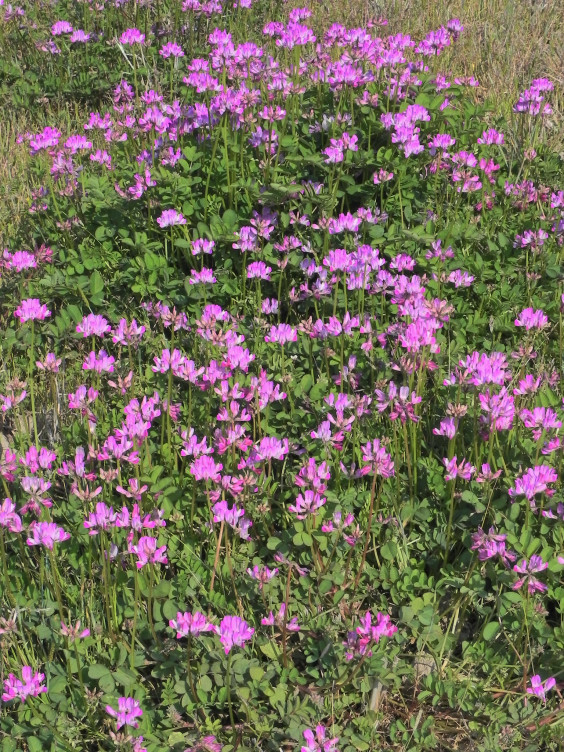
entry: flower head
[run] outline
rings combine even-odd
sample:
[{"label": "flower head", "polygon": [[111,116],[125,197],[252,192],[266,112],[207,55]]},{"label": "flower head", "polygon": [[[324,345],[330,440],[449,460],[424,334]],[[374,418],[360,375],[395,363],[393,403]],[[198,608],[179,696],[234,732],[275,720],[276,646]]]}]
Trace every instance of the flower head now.
[{"label": "flower head", "polygon": [[252,638],[255,630],[249,626],[245,620],[237,616],[225,616],[221,621],[218,632],[220,636],[220,641],[224,647],[226,656],[234,646],[243,647],[245,642]]},{"label": "flower head", "polygon": [[309,728],[302,732],[307,745],[301,747],[301,752],[338,752],[337,747],[338,737],[330,738],[332,739],[327,738],[326,727],[319,725],[315,727],[315,732]]},{"label": "flower head", "polygon": [[177,225],[182,225],[186,224],[186,220],[181,213],[178,212],[174,209],[170,209],[162,212],[162,214],[157,218],[157,222],[161,228],[164,228]]},{"label": "flower head", "polygon": [[143,44],[145,41],[145,35],[141,33],[138,29],[134,28],[130,28],[123,32],[119,40],[122,45],[126,45]]},{"label": "flower head", "polygon": [[139,702],[133,698],[120,697],[118,700],[118,709],[117,711],[109,705],[106,706],[106,712],[111,716],[116,718],[116,729],[118,730],[124,725],[129,725],[136,729],[139,725],[135,718],[142,716],[143,712],[140,707]]},{"label": "flower head", "polygon": [[33,669],[29,666],[23,666],[21,671],[22,679],[18,679],[14,674],[9,674],[8,678],[4,682],[4,692],[1,697],[2,701],[7,702],[17,698],[24,702],[28,696],[35,696],[47,692],[47,688],[41,684],[45,677],[43,673],[33,673]]},{"label": "flower head", "polygon": [[533,675],[530,680],[530,684],[531,686],[526,689],[527,693],[536,695],[546,702],[546,692],[553,688],[556,684],[556,681],[554,677],[547,678],[543,684],[540,675]]},{"label": "flower head", "polygon": [[42,305],[38,299],[30,298],[21,301],[19,307],[15,310],[14,315],[19,319],[20,323],[24,323],[30,320],[43,320],[51,315],[51,311],[48,310],[45,304]]},{"label": "flower head", "polygon": [[32,522],[29,528],[31,535],[26,541],[28,546],[43,545],[50,550],[53,550],[54,542],[62,542],[71,538],[70,533],[64,531],[64,529],[52,522]]},{"label": "flower head", "polygon": [[176,630],[176,635],[177,639],[187,636],[192,635],[198,636],[203,633],[210,631],[217,632],[218,628],[211,623],[207,619],[202,613],[198,612],[191,613],[187,612],[178,612],[176,618],[169,621],[170,628]]}]

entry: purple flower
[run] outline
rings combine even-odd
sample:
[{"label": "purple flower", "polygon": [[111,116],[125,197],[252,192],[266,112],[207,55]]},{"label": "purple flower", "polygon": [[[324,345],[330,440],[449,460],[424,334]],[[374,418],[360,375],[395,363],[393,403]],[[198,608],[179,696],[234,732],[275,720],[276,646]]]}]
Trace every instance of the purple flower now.
[{"label": "purple flower", "polygon": [[181,47],[177,43],[173,42],[168,42],[159,50],[159,54],[165,59],[171,57],[171,56],[175,58],[183,57],[184,53]]},{"label": "purple flower", "polygon": [[[108,507],[104,502],[97,502],[95,512],[91,512],[83,524],[85,529],[89,529],[89,535],[93,536],[98,534],[98,529],[106,530],[114,526],[117,516],[112,507]],[[103,491],[101,485],[99,488],[100,492]]]},{"label": "purple flower", "polygon": [[475,468],[463,458],[459,464],[455,455],[450,461],[448,458],[443,458],[443,463],[447,471],[445,475],[445,481],[451,481],[459,477],[465,480],[470,480],[472,476],[475,472]]},{"label": "purple flower", "polygon": [[319,725],[315,729],[315,733],[311,729],[307,729],[302,733],[307,744],[301,747],[301,752],[338,752],[337,747],[338,737],[327,739],[325,726]]},{"label": "purple flower", "polygon": [[54,36],[58,36],[64,34],[69,34],[73,32],[73,28],[71,24],[67,21],[61,20],[53,24],[51,28],[51,34]]},{"label": "purple flower", "polygon": [[546,692],[553,688],[556,684],[556,681],[554,677],[547,678],[543,684],[540,675],[535,675],[531,677],[530,682],[531,686],[526,689],[527,693],[540,697],[546,703]]},{"label": "purple flower", "polygon": [[270,280],[270,276],[272,271],[271,267],[266,265],[263,261],[258,261],[250,263],[247,269],[247,279],[262,279],[268,281]]},{"label": "purple flower", "polygon": [[62,542],[71,538],[70,533],[64,531],[64,529],[52,522],[34,522],[30,524],[28,531],[31,532],[31,537],[28,537],[26,542],[28,546],[43,545],[52,551],[55,542]]},{"label": "purple flower", "polygon": [[534,502],[533,499],[536,494],[544,492],[548,496],[554,495],[554,490],[548,488],[548,484],[557,482],[558,476],[554,468],[547,465],[540,465],[526,470],[520,477],[516,478],[514,487],[509,489],[508,493],[511,497],[523,495],[530,501],[533,507]]},{"label": "purple flower", "polygon": [[6,498],[0,505],[0,527],[5,527],[12,532],[19,533],[22,529],[22,524],[20,516],[16,512],[16,505],[10,498]]},{"label": "purple flower", "polygon": [[252,578],[258,581],[259,585],[259,590],[263,590],[264,584],[277,575],[279,571],[277,567],[272,570],[271,571],[268,567],[255,565],[252,569],[247,567],[247,574]]},{"label": "purple flower", "polygon": [[4,692],[1,697],[3,702],[8,702],[13,699],[18,698],[24,703],[28,696],[37,696],[41,693],[47,692],[47,688],[41,684],[45,678],[44,674],[38,672],[34,674],[32,668],[28,666],[23,666],[21,671],[22,679],[18,679],[14,674],[9,674],[8,678],[4,682]]},{"label": "purple flower", "polygon": [[168,561],[165,555],[166,549],[166,545],[159,547],[156,538],[148,536],[142,536],[136,545],[129,543],[129,553],[138,555],[138,561],[136,562],[137,570],[149,563],[158,563],[167,564]]},{"label": "purple flower", "polygon": [[217,280],[212,269],[206,268],[205,267],[199,272],[193,269],[191,271],[191,276],[188,283],[192,285],[197,284],[215,284]]},{"label": "purple flower", "polygon": [[79,619],[74,626],[72,624],[68,626],[63,622],[61,620],[61,634],[68,637],[71,643],[76,640],[84,638],[90,635],[90,630],[86,628],[87,629],[80,630],[81,624]]},{"label": "purple flower", "polygon": [[477,551],[479,561],[485,561],[499,555],[505,567],[509,567],[512,562],[516,560],[516,554],[510,551],[506,550],[506,534],[497,534],[492,526],[487,534],[480,528],[472,536],[473,543],[470,549]]},{"label": "purple flower", "polygon": [[114,371],[114,365],[115,359],[113,356],[109,356],[105,350],[101,349],[97,355],[95,351],[91,351],[82,366],[83,370],[88,371],[94,371],[97,373],[101,373],[106,372],[110,373]]},{"label": "purple flower", "polygon": [[220,641],[224,647],[225,654],[228,655],[233,646],[244,647],[244,643],[248,640],[252,638],[255,630],[249,626],[245,620],[237,616],[225,616],[220,623],[219,629]]},{"label": "purple flower", "polygon": [[137,728],[139,724],[135,719],[142,716],[143,712],[140,707],[139,702],[133,698],[120,697],[118,700],[118,709],[117,711],[108,704],[105,709],[108,714],[116,719],[116,729],[118,730],[124,725],[128,725],[134,728]]},{"label": "purple flower", "polygon": [[371,473],[387,478],[394,476],[394,463],[384,446],[382,446],[379,439],[374,439],[373,441],[366,444],[361,447],[362,451],[362,460],[369,464],[361,469],[361,474],[365,475]]},{"label": "purple flower", "polygon": [[145,40],[145,35],[141,33],[138,29],[134,28],[130,28],[123,32],[119,40],[122,45],[126,45],[143,44]]},{"label": "purple flower", "polygon": [[304,520],[310,515],[315,515],[318,510],[326,503],[326,498],[311,490],[307,490],[302,494],[298,494],[295,505],[289,505],[288,509],[295,514],[298,520]]},{"label": "purple flower", "polygon": [[21,324],[30,320],[43,320],[51,315],[51,311],[48,310],[45,304],[42,305],[38,299],[30,298],[21,301],[19,307],[15,310],[14,314],[19,320]]},{"label": "purple flower", "polygon": [[527,331],[534,328],[541,329],[545,327],[548,323],[548,318],[541,309],[535,310],[532,308],[525,308],[514,321],[515,326],[521,327],[524,326]]},{"label": "purple flower", "polygon": [[178,212],[174,209],[170,209],[162,212],[162,214],[157,218],[157,222],[161,228],[165,228],[170,226],[181,225],[186,224],[186,220],[181,213]]},{"label": "purple flower", "polygon": [[541,557],[537,555],[533,555],[528,562],[524,559],[518,564],[514,565],[513,570],[523,575],[512,587],[513,590],[517,590],[526,585],[529,593],[532,594],[536,591],[542,592],[546,592],[548,587],[533,576],[534,574],[542,571],[548,568],[548,563],[543,561]]},{"label": "purple flower", "polygon": [[108,321],[103,316],[94,314],[89,314],[82,319],[81,323],[76,326],[77,333],[81,333],[84,338],[91,336],[97,336],[102,338],[107,333],[111,331],[111,327]]},{"label": "purple flower", "polygon": [[[223,745],[217,741],[215,736],[211,735],[203,737],[197,742],[195,746],[186,749],[184,752],[221,752]],[[188,3],[199,3],[199,0],[185,0],[183,7],[183,11]]]},{"label": "purple flower", "polygon": [[215,242],[205,239],[197,239],[192,241],[191,248],[192,255],[196,256],[202,254],[212,254],[213,250],[215,246]]},{"label": "purple flower", "polygon": [[72,43],[85,43],[89,41],[91,37],[89,34],[85,32],[81,29],[76,29],[71,35],[69,41]]},{"label": "purple flower", "polygon": [[223,468],[222,463],[216,463],[212,458],[207,455],[202,455],[193,462],[190,467],[190,474],[194,476],[195,480],[212,480],[217,483],[220,479],[220,473]]},{"label": "purple flower", "polygon": [[261,624],[264,626],[272,626],[276,625],[280,628],[285,629],[291,632],[297,632],[302,630],[297,621],[297,617],[293,617],[288,621],[286,618],[286,604],[282,603],[276,616],[271,610],[268,616],[261,619]]},{"label": "purple flower", "polygon": [[48,353],[43,361],[36,361],[36,365],[39,370],[44,370],[48,372],[54,373],[58,373],[60,366],[62,362],[62,359],[56,357],[56,353]]},{"label": "purple flower", "polygon": [[355,630],[348,633],[347,639],[343,644],[348,648],[345,654],[346,660],[352,660],[356,655],[371,657],[372,651],[368,649],[374,644],[378,643],[381,637],[385,636],[389,637],[398,631],[396,626],[392,624],[389,615],[378,612],[376,615],[376,624],[372,625],[372,615],[368,610],[363,618],[361,616],[360,625]]},{"label": "purple flower", "polygon": [[203,633],[210,631],[217,632],[218,628],[208,621],[202,613],[198,612],[193,613],[185,612],[178,612],[176,618],[169,621],[170,628],[176,630],[176,635],[177,639],[190,635],[198,636]]},{"label": "purple flower", "polygon": [[445,436],[450,439],[454,438],[457,430],[457,421],[452,417],[447,417],[442,420],[438,428],[433,428],[433,434],[441,436]]},{"label": "purple flower", "polygon": [[265,336],[265,342],[274,343],[278,343],[283,345],[289,342],[293,342],[297,341],[297,331],[288,324],[279,324],[278,326],[271,326],[269,335]]},{"label": "purple flower", "polygon": [[500,145],[504,144],[504,135],[493,128],[489,128],[489,129],[483,132],[482,137],[478,138],[477,142],[478,144],[489,145],[495,144],[496,145]]}]

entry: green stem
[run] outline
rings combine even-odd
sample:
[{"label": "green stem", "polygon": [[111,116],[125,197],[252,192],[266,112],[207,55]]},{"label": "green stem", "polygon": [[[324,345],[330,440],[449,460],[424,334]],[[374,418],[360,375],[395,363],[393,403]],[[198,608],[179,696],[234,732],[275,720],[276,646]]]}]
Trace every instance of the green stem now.
[{"label": "green stem", "polygon": [[236,734],[237,734],[235,725],[232,701],[231,692],[231,652],[229,652],[227,660],[226,675],[226,685],[228,705],[230,721],[233,734],[232,741],[235,746],[236,740]]},{"label": "green stem", "polygon": [[35,332],[34,321],[32,318],[31,325],[31,335],[30,358],[29,362],[28,375],[30,387],[30,393],[34,434],[35,447],[38,448],[38,439],[37,420],[35,406],[35,397],[34,380],[32,375],[34,359],[34,342]]}]

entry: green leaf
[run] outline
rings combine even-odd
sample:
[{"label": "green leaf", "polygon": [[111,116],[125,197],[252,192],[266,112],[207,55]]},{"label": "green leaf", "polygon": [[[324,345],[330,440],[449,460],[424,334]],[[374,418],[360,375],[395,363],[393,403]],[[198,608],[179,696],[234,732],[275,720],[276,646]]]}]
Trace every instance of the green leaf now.
[{"label": "green leaf", "polygon": [[249,670],[250,675],[252,680],[257,681],[257,682],[261,680],[265,673],[264,669],[259,666],[252,666]]},{"label": "green leaf", "polygon": [[198,683],[199,684],[199,688],[207,694],[211,692],[213,685],[211,680],[208,675],[203,675],[200,679]]},{"label": "green leaf", "polygon": [[113,671],[113,676],[116,682],[122,685],[126,688],[130,686],[136,682],[137,678],[135,674],[131,670],[121,667],[114,672]]},{"label": "green leaf", "polygon": [[231,209],[227,209],[222,216],[222,220],[228,230],[232,230],[235,226],[237,222],[238,218],[236,212]]},{"label": "green leaf", "polygon": [[100,690],[107,694],[112,694],[115,689],[115,682],[111,674],[108,673],[101,678],[98,683]]},{"label": "green leaf", "polygon": [[500,629],[501,626],[499,622],[490,622],[485,625],[483,632],[483,637],[486,642],[492,640]]},{"label": "green leaf", "polygon": [[90,292],[92,296],[96,296],[100,294],[104,289],[104,282],[102,277],[98,271],[94,271],[90,276]]},{"label": "green leaf", "polygon": [[89,678],[96,680],[110,673],[108,668],[101,664],[92,664],[88,669],[88,674]]}]

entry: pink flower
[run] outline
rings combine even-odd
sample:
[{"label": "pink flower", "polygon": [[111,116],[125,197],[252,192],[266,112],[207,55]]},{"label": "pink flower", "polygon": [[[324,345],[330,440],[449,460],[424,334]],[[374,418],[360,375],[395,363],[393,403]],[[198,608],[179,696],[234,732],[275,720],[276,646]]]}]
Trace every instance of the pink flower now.
[{"label": "pink flower", "polygon": [[345,655],[347,660],[351,660],[357,655],[371,657],[372,651],[368,649],[374,644],[378,643],[382,636],[390,637],[397,631],[397,627],[391,623],[389,615],[378,612],[376,615],[376,624],[372,625],[372,615],[368,610],[363,618],[360,619],[360,625],[355,630],[348,633],[347,641],[343,643],[347,648]]},{"label": "pink flower", "polygon": [[215,284],[217,280],[212,269],[205,267],[199,272],[193,269],[191,271],[191,276],[189,280],[189,284],[193,285],[198,284]]},{"label": "pink flower", "polygon": [[[97,535],[99,530],[106,530],[111,528],[115,524],[117,516],[112,507],[108,507],[104,502],[97,502],[95,512],[90,512],[88,519],[85,520],[83,524],[85,529],[88,529],[91,536]],[[102,488],[98,487],[101,493]]]},{"label": "pink flower", "polygon": [[456,455],[450,460],[447,458],[442,459],[447,471],[445,475],[445,480],[450,481],[459,477],[465,480],[470,480],[472,476],[475,472],[475,468],[470,463],[463,459],[458,464]]},{"label": "pink flower", "polygon": [[107,354],[108,353],[102,348],[97,355],[95,351],[91,351],[82,366],[83,370],[88,371],[94,371],[97,373],[101,373],[106,372],[111,374],[114,370],[114,366],[115,358]]},{"label": "pink flower", "polygon": [[477,532],[472,535],[473,544],[471,550],[477,551],[479,561],[485,561],[494,557],[499,556],[505,566],[509,567],[511,563],[516,560],[516,554],[506,549],[506,535],[496,533],[494,527],[490,528],[486,535],[480,526]]},{"label": "pink flower", "polygon": [[157,218],[157,222],[161,228],[165,228],[170,226],[181,225],[186,224],[186,220],[182,214],[173,209],[169,209],[162,212],[162,214]]},{"label": "pink flower", "polygon": [[331,739],[326,738],[326,730],[324,726],[318,725],[315,729],[315,734],[311,729],[307,729],[302,733],[307,744],[301,747],[301,752],[338,752],[337,748],[338,736]]},{"label": "pink flower", "polygon": [[61,358],[57,358],[55,353],[48,353],[43,361],[36,361],[36,365],[39,370],[44,370],[48,372],[54,373],[58,373],[62,360]]},{"label": "pink flower", "polygon": [[45,304],[42,305],[38,299],[30,298],[21,301],[19,307],[15,310],[14,314],[19,320],[21,324],[30,320],[43,320],[51,315],[51,311],[48,310]]},{"label": "pink flower", "polygon": [[555,490],[547,488],[549,483],[554,483],[559,479],[555,469],[547,465],[542,465],[527,469],[520,477],[515,479],[515,486],[507,490],[510,497],[525,495],[532,505],[534,504],[533,498],[536,494],[545,492],[547,496],[552,496]]},{"label": "pink flower", "polygon": [[116,729],[118,730],[124,725],[129,725],[136,729],[139,725],[135,718],[142,716],[143,712],[140,707],[139,702],[133,698],[120,697],[118,700],[118,709],[117,711],[108,704],[105,709],[108,714],[116,719]]},{"label": "pink flower", "polygon": [[535,675],[531,677],[530,682],[531,686],[526,688],[527,693],[536,695],[546,702],[546,692],[553,688],[556,685],[556,681],[554,677],[547,678],[543,685],[540,675]]},{"label": "pink flower", "polygon": [[168,560],[165,554],[167,546],[157,547],[157,539],[149,536],[142,536],[136,545],[129,543],[129,553],[138,555],[138,561],[136,562],[137,570],[149,563],[158,563],[167,564]]},{"label": "pink flower", "polygon": [[178,612],[176,618],[169,621],[170,628],[177,631],[176,637],[179,639],[186,636],[193,635],[198,636],[203,633],[210,631],[217,632],[218,628],[208,621],[202,613],[198,612],[193,613],[185,612],[186,613]]},{"label": "pink flower", "polygon": [[265,336],[265,342],[274,343],[278,343],[283,345],[289,342],[293,342],[297,341],[297,331],[287,324],[279,324],[279,325],[271,327],[269,335]]},{"label": "pink flower", "polygon": [[532,555],[528,563],[525,558],[518,564],[514,565],[513,570],[523,575],[512,587],[513,590],[517,590],[526,585],[529,593],[532,594],[536,591],[542,592],[546,592],[548,587],[533,576],[534,574],[542,571],[548,568],[548,563],[543,561],[541,557],[537,555]]},{"label": "pink flower", "polygon": [[220,641],[224,647],[226,656],[234,646],[243,647],[245,642],[252,638],[255,630],[248,625],[246,621],[237,616],[225,616],[220,623],[219,629]]},{"label": "pink flower", "polygon": [[82,319],[81,323],[76,326],[76,331],[83,334],[83,337],[96,336],[102,337],[111,330],[111,327],[107,320],[101,315],[89,314]]},{"label": "pink flower", "polygon": [[548,318],[541,309],[535,310],[532,308],[525,308],[514,321],[515,326],[521,327],[524,326],[527,331],[534,328],[541,329],[545,327],[548,323]]},{"label": "pink flower", "polygon": [[434,428],[433,431],[434,434],[440,436],[445,436],[450,439],[454,438],[457,430],[457,421],[452,417],[447,417],[442,420],[438,428]]},{"label": "pink flower", "polygon": [[126,45],[143,44],[145,40],[145,35],[141,33],[138,29],[134,28],[130,28],[123,32],[119,40],[122,45]]},{"label": "pink flower", "polygon": [[259,585],[258,584],[259,590],[263,590],[264,584],[277,575],[279,571],[277,567],[272,570],[271,571],[268,567],[255,565],[252,569],[247,567],[247,574],[252,578],[258,581]]},{"label": "pink flower", "polygon": [[64,34],[69,34],[73,32],[73,28],[71,24],[67,21],[61,20],[53,24],[51,28],[51,34],[54,36],[58,36]]},{"label": "pink flower", "polygon": [[62,542],[71,538],[70,533],[64,531],[64,529],[52,522],[34,522],[29,525],[29,532],[31,532],[31,537],[28,537],[26,542],[28,546],[42,545],[46,546],[49,550],[53,550],[54,542]]},{"label": "pink flower", "polygon": [[197,256],[203,254],[211,255],[215,246],[215,242],[213,240],[201,239],[197,239],[192,241],[191,245],[191,249],[192,255]]},{"label": "pink flower", "polygon": [[23,666],[21,671],[22,675],[22,680],[18,679],[14,674],[9,674],[8,678],[4,682],[4,692],[1,697],[2,701],[7,702],[18,697],[23,703],[28,696],[37,696],[41,693],[47,692],[47,688],[41,685],[45,677],[42,673],[34,673],[31,667],[27,666]]},{"label": "pink flower", "polygon": [[73,642],[78,639],[81,639],[90,635],[90,630],[86,629],[80,630],[81,624],[79,619],[74,626],[72,625],[68,626],[63,622],[61,620],[61,633],[65,636],[69,637],[69,641]]},{"label": "pink flower", "polygon": [[361,447],[362,451],[362,461],[370,463],[360,471],[364,475],[371,473],[387,478],[394,476],[394,463],[384,446],[382,446],[379,439],[374,439],[373,441],[366,444]]},{"label": "pink flower", "polygon": [[220,473],[223,468],[222,463],[216,463],[212,458],[207,455],[201,455],[190,465],[190,474],[193,475],[196,480],[212,480],[216,482],[220,480]]},{"label": "pink flower", "polygon": [[183,57],[184,53],[181,47],[177,43],[173,42],[168,42],[159,50],[159,54],[165,59],[171,57],[171,56],[175,58]]},{"label": "pink flower", "polygon": [[286,620],[286,604],[282,603],[276,616],[271,610],[268,616],[261,619],[261,624],[264,626],[273,626],[275,625],[282,629],[285,629],[291,632],[297,632],[302,630],[297,621],[297,617],[293,617],[289,620]]},{"label": "pink flower", "polygon": [[477,483],[491,482],[501,476],[502,471],[501,469],[494,472],[490,467],[489,463],[483,463],[481,466],[481,472],[477,475],[476,480]]},{"label": "pink flower", "polygon": [[16,512],[16,505],[10,498],[6,498],[0,506],[0,527],[5,527],[12,532],[19,533],[22,529],[22,524],[20,516]]},{"label": "pink flower", "polygon": [[326,498],[311,490],[307,490],[302,494],[298,494],[295,505],[289,505],[288,510],[294,513],[298,520],[304,520],[310,515],[315,515],[318,510],[326,503]]}]

